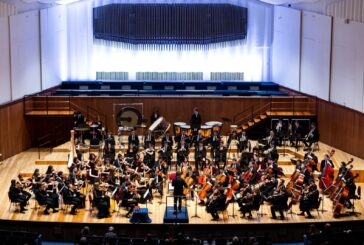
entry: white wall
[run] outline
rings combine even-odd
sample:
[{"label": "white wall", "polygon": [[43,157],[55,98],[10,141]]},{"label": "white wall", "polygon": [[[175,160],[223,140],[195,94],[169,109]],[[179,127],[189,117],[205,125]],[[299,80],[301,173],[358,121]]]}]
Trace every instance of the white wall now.
[{"label": "white wall", "polygon": [[62,80],[66,80],[67,76],[67,9],[65,5],[46,9],[40,11],[41,37],[41,65],[42,89],[44,90],[60,84]]},{"label": "white wall", "polygon": [[275,6],[274,11],[274,24],[272,56],[272,80],[282,85],[299,91],[300,67],[300,33],[301,11],[290,8]]},{"label": "white wall", "polygon": [[364,37],[364,23],[351,22],[347,25],[343,19],[334,19],[333,30],[332,73],[331,96],[331,100],[336,103],[350,107],[356,110],[363,111],[363,105],[364,61],[364,47],[363,43]]},{"label": "white wall", "polygon": [[301,54],[300,91],[309,94],[313,95],[326,100],[329,100],[330,69],[331,42],[331,17],[317,14],[310,12],[302,12],[302,27]]},{"label": "white wall", "polygon": [[11,61],[12,92],[12,99],[15,100],[21,98],[25,95],[40,91],[41,89],[40,60],[40,49],[39,26],[39,11],[32,11],[10,17],[10,27]]},{"label": "white wall", "polygon": [[7,17],[2,17],[4,18],[0,18],[0,73],[0,104],[7,102],[11,100],[11,89],[10,84],[11,80],[10,75],[10,55],[9,32],[9,22]]}]

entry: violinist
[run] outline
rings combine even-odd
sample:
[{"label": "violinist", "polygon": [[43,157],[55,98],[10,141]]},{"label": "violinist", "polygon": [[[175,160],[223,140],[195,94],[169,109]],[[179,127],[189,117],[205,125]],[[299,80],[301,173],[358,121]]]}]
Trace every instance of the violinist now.
[{"label": "violinist", "polygon": [[154,166],[155,160],[155,156],[154,145],[150,144],[149,143],[149,147],[143,152],[144,156],[143,160],[146,165],[150,168],[152,168]]},{"label": "violinist", "polygon": [[25,190],[26,189],[32,187],[32,183],[33,184],[31,179],[29,179],[25,180],[22,174],[19,174],[18,177],[19,181],[21,185],[20,187],[21,187],[22,192],[26,197],[27,200],[29,200],[31,196],[31,193]]},{"label": "violinist", "polygon": [[63,198],[64,203],[72,205],[72,207],[70,213],[70,214],[75,215],[77,210],[84,207],[85,197],[85,196],[79,193],[78,195],[76,189],[75,185],[69,184],[68,187],[64,187],[62,192]]},{"label": "violinist", "polygon": [[126,182],[126,188],[123,192],[121,205],[124,207],[128,208],[128,212],[126,213],[126,217],[129,218],[131,213],[133,212],[134,207],[138,206],[138,200],[140,199],[140,195],[137,193],[137,189],[136,188],[130,181]]},{"label": "violinist", "polygon": [[58,212],[57,208],[58,206],[58,198],[54,198],[56,197],[47,192],[48,186],[48,184],[44,182],[43,182],[39,188],[38,188],[34,191],[35,197],[35,198],[39,204],[40,205],[46,205],[46,207],[43,213],[46,215],[50,214],[49,213],[49,209],[52,209],[54,214]]},{"label": "violinist", "polygon": [[310,210],[317,206],[319,197],[319,192],[317,188],[317,186],[314,181],[311,181],[309,185],[306,185],[300,197],[300,202],[299,207],[301,211],[301,213],[297,215],[305,216],[304,215],[306,212],[307,214],[307,218],[313,218],[313,217],[310,212]]},{"label": "violinist", "polygon": [[8,194],[11,201],[12,202],[14,202],[19,203],[20,207],[19,213],[26,213],[24,212],[28,210],[25,207],[30,197],[25,194],[24,193],[22,186],[20,182],[15,180],[16,179],[12,179]]},{"label": "violinist", "polygon": [[226,197],[222,188],[216,188],[211,196],[208,201],[206,205],[206,211],[212,215],[214,221],[215,221],[219,220],[218,211],[221,211],[226,209]]},{"label": "violinist", "polygon": [[198,142],[200,143],[196,146],[195,147],[195,166],[198,170],[199,168],[202,169],[203,167],[203,161],[206,157],[206,149],[203,144],[202,142]]},{"label": "violinist", "polygon": [[102,218],[107,218],[111,216],[110,213],[109,209],[110,207],[110,197],[106,195],[106,193],[108,190],[108,185],[104,184],[100,184],[99,182],[95,182],[94,184],[93,195],[93,206],[97,208],[98,211],[97,218],[101,219]]},{"label": "violinist", "polygon": [[155,137],[153,135],[151,130],[148,130],[148,132],[144,137],[144,149],[148,149],[150,146],[151,144],[153,147],[154,150],[155,142]]},{"label": "violinist", "polygon": [[280,184],[277,187],[273,194],[269,199],[270,201],[271,199],[271,211],[272,219],[276,219],[277,217],[275,212],[278,211],[280,214],[280,219],[282,220],[285,218],[283,213],[288,207],[287,203],[288,199],[288,195],[284,184],[284,180],[282,180]]},{"label": "violinist", "polygon": [[137,136],[135,130],[133,130],[131,134],[131,135],[128,136],[128,145],[130,146],[131,144],[135,146],[136,149],[140,148],[139,147],[139,141],[138,134]]},{"label": "violinist", "polygon": [[126,151],[125,158],[128,163],[132,163],[136,160],[138,151],[138,149],[135,144],[131,143],[128,146],[127,153]]},{"label": "violinist", "polygon": [[159,157],[166,162],[169,167],[171,164],[172,156],[173,152],[172,154],[172,147],[167,143],[169,142],[165,142],[158,152],[159,153]]},{"label": "violinist", "polygon": [[113,166],[118,169],[123,170],[125,169],[125,166],[126,162],[122,154],[120,153],[118,153],[117,157],[113,162]]}]

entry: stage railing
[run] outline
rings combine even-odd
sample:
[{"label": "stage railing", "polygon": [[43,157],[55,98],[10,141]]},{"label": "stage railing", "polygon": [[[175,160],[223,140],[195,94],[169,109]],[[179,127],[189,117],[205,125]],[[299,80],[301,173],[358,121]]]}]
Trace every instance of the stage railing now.
[{"label": "stage railing", "polygon": [[288,116],[310,115],[308,116],[316,115],[317,109],[317,98],[313,98],[304,96],[284,96],[280,97],[276,96],[269,96],[269,102],[262,105],[260,104],[256,104],[244,109],[243,111],[235,115],[234,115],[232,123],[238,125],[238,126],[249,122],[253,122],[255,118],[259,117],[260,115],[277,112],[286,112]]}]

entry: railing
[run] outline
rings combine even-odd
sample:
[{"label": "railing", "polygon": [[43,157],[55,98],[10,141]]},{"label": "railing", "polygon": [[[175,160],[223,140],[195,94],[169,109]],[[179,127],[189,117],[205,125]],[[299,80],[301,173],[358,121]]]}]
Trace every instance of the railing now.
[{"label": "railing", "polygon": [[52,141],[52,137],[50,133],[45,135],[44,135],[40,137],[37,139],[38,151],[38,159],[42,158],[41,157],[41,148],[45,148],[45,146],[47,151],[48,149],[51,154],[52,152],[52,146],[51,148]]},{"label": "railing", "polygon": [[94,121],[99,121],[103,122],[105,126],[107,122],[107,118],[105,114],[92,107],[88,106],[84,108],[72,102],[72,96],[59,96],[55,97],[51,96],[24,96],[23,101],[24,115],[56,115],[61,112],[64,114],[72,115],[73,111],[79,111],[83,114],[88,118]]},{"label": "railing", "polygon": [[233,124],[240,125],[252,121],[259,116],[268,112],[286,112],[290,115],[294,116],[301,115],[315,115],[317,111],[317,98],[306,97],[304,96],[274,97],[269,97],[269,101],[263,104],[256,104],[249,107],[245,109],[241,112],[233,116]]}]

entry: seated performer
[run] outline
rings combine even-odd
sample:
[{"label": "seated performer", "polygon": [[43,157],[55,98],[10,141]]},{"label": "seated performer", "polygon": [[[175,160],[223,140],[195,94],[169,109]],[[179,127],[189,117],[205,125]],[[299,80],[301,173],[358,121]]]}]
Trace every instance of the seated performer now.
[{"label": "seated performer", "polygon": [[311,183],[311,184],[306,186],[302,193],[300,197],[300,202],[299,207],[301,211],[301,213],[297,215],[301,215],[303,216],[306,212],[307,214],[307,218],[313,218],[313,217],[310,212],[310,210],[317,206],[319,197],[319,192],[317,188],[317,186],[313,180]]},{"label": "seated performer", "polygon": [[302,136],[302,128],[299,123],[300,122],[296,120],[291,128],[290,139],[291,146],[296,147],[298,147],[298,142],[301,140]]},{"label": "seated performer", "polygon": [[306,147],[311,147],[313,143],[318,142],[319,138],[319,133],[317,128],[316,127],[315,123],[311,123],[311,127],[309,132],[305,137],[303,141]]},{"label": "seated performer", "polygon": [[129,145],[133,144],[136,148],[137,149],[139,149],[139,141],[138,134],[137,136],[135,130],[133,130],[131,134],[131,135],[128,136],[128,143]]},{"label": "seated performer", "polygon": [[237,139],[238,141],[238,147],[239,153],[241,153],[249,147],[249,141],[245,131],[242,131],[240,135],[239,134]]},{"label": "seated performer", "polygon": [[162,142],[162,146],[163,146],[167,143],[171,148],[173,145],[173,141],[172,136],[171,136],[169,131],[168,130],[164,136],[163,135]]},{"label": "seated performer", "polygon": [[176,150],[177,156],[177,164],[179,167],[181,163],[187,156],[187,159],[189,154],[189,150],[188,146],[183,139],[182,139],[180,143],[178,145]]},{"label": "seated performer", "polygon": [[155,139],[151,131],[152,130],[148,130],[148,132],[144,137],[144,149],[146,149],[150,147],[150,145],[152,145],[154,150],[155,143]]},{"label": "seated performer", "polygon": [[100,185],[97,181],[95,184],[94,182],[93,199],[93,206],[97,208],[98,211],[97,218],[101,219],[102,218],[106,218],[111,216],[110,213],[109,209],[110,207],[110,197],[106,195],[107,187],[103,185]]},{"label": "seated performer", "polygon": [[223,163],[223,168],[225,168],[227,161],[227,149],[224,145],[224,143],[225,142],[221,141],[219,147],[215,149],[214,154],[214,158],[216,165],[217,163],[219,168],[221,167],[221,163]]},{"label": "seated performer", "polygon": [[222,211],[226,209],[226,195],[224,194],[224,190],[221,188],[216,188],[213,192],[206,204],[206,211],[212,215],[214,221],[219,220],[218,211]]},{"label": "seated performer", "polygon": [[64,187],[62,192],[64,205],[65,204],[69,204],[73,206],[72,207],[70,213],[70,214],[75,215],[77,210],[78,209],[83,208],[83,207],[85,200],[85,196],[79,193],[77,194],[76,188],[74,185],[70,184],[68,187]]},{"label": "seated performer", "polygon": [[206,157],[206,149],[203,144],[202,142],[198,142],[200,143],[196,146],[195,147],[195,167],[198,169],[202,169],[203,162]]},{"label": "seated performer", "polygon": [[49,213],[49,209],[52,209],[54,214],[55,213],[59,211],[56,209],[58,206],[58,197],[47,192],[48,184],[44,182],[43,182],[40,187],[41,188],[37,188],[34,192],[35,196],[35,198],[39,204],[40,205],[46,205],[46,207],[44,211],[44,214],[48,215]]},{"label": "seated performer", "polygon": [[212,136],[210,138],[210,143],[209,141],[211,148],[211,154],[212,158],[216,157],[214,155],[215,150],[220,146],[220,142],[221,140],[220,136],[217,131],[214,131]]},{"label": "seated performer", "polygon": [[272,219],[276,219],[276,213],[274,212],[278,211],[280,214],[280,219],[284,220],[283,219],[285,218],[283,213],[288,207],[287,203],[288,199],[288,195],[285,188],[284,181],[281,182],[281,183],[273,193],[274,194],[270,197],[271,203],[271,211]]},{"label": "seated performer", "polygon": [[140,195],[137,192],[136,186],[132,185],[131,182],[127,182],[124,190],[122,195],[122,199],[121,206],[122,206],[128,209],[128,212],[126,213],[126,217],[129,218],[131,213],[133,212],[134,207],[138,206],[138,200],[140,199]]},{"label": "seated performer", "polygon": [[8,194],[11,201],[12,202],[19,203],[20,207],[19,213],[25,213],[26,209],[27,210],[25,207],[30,197],[28,195],[24,194],[21,183],[20,182],[15,180],[16,179],[12,179]]}]

